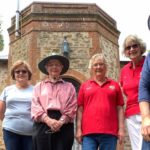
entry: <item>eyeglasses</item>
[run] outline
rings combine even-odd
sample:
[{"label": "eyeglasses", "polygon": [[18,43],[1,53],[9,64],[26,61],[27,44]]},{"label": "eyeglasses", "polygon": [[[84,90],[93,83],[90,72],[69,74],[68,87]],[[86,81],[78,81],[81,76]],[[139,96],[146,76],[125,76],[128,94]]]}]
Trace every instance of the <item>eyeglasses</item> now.
[{"label": "eyeglasses", "polygon": [[59,64],[50,64],[52,63],[46,65],[49,67],[59,67],[63,65]]},{"label": "eyeglasses", "polygon": [[136,49],[134,48],[138,48],[139,45],[138,44],[134,44],[130,46],[128,46],[124,49],[126,50],[130,50],[131,48]]},{"label": "eyeglasses", "polygon": [[16,74],[21,74],[19,73],[26,74],[27,72],[27,70],[18,70],[14,71]]},{"label": "eyeglasses", "polygon": [[103,63],[97,63],[93,64],[94,69],[95,68],[100,67],[104,67],[106,65]]}]

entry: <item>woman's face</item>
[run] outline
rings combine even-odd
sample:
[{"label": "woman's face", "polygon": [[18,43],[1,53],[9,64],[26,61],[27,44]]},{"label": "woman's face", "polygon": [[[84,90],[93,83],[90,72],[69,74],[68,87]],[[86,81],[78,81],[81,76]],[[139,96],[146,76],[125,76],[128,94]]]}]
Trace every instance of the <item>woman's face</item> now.
[{"label": "woman's face", "polygon": [[49,60],[46,65],[47,66],[45,66],[47,71],[49,75],[49,76],[54,77],[59,77],[63,68],[63,66],[59,60],[55,59],[51,60]]},{"label": "woman's face", "polygon": [[98,77],[101,78],[105,77],[106,73],[106,63],[104,62],[105,61],[99,58],[98,58],[94,60],[92,64],[92,69],[91,67],[92,74],[94,77]]},{"label": "woman's face", "polygon": [[29,79],[29,74],[27,68],[26,70],[26,66],[25,68],[22,64],[21,66],[18,66],[14,71],[14,76],[16,81],[21,82],[27,82]]},{"label": "woman's face", "polygon": [[142,54],[141,50],[140,45],[135,42],[130,42],[126,45],[125,50],[125,55],[132,60],[135,60],[140,58]]}]

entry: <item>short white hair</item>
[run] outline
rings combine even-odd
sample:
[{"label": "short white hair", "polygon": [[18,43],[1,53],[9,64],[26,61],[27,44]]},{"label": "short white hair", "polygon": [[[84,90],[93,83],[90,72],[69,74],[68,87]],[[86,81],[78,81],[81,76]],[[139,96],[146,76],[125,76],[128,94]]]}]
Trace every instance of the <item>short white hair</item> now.
[{"label": "short white hair", "polygon": [[95,60],[99,59],[103,60],[103,61],[106,65],[106,62],[103,54],[101,53],[96,53],[98,54],[94,54],[91,58],[89,62],[89,67],[87,68],[91,69],[93,64]]}]

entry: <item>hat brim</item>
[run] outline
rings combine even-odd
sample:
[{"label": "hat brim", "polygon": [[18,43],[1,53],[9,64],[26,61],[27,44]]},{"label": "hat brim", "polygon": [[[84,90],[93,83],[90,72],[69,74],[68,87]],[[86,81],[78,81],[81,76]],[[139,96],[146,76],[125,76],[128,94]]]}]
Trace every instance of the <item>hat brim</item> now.
[{"label": "hat brim", "polygon": [[48,61],[54,59],[59,60],[63,66],[62,70],[60,74],[61,75],[65,73],[65,71],[66,73],[69,68],[69,61],[66,57],[58,55],[52,55],[50,56],[49,56],[40,61],[38,65],[39,70],[43,73],[47,75],[49,74],[46,69],[45,66]]}]

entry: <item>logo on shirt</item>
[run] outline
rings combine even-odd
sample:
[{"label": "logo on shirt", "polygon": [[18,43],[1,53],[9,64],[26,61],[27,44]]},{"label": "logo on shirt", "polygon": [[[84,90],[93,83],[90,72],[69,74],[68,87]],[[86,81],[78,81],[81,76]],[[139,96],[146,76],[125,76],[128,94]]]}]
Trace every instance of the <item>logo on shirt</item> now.
[{"label": "logo on shirt", "polygon": [[115,86],[111,85],[110,84],[109,89],[114,90],[115,88]]}]

